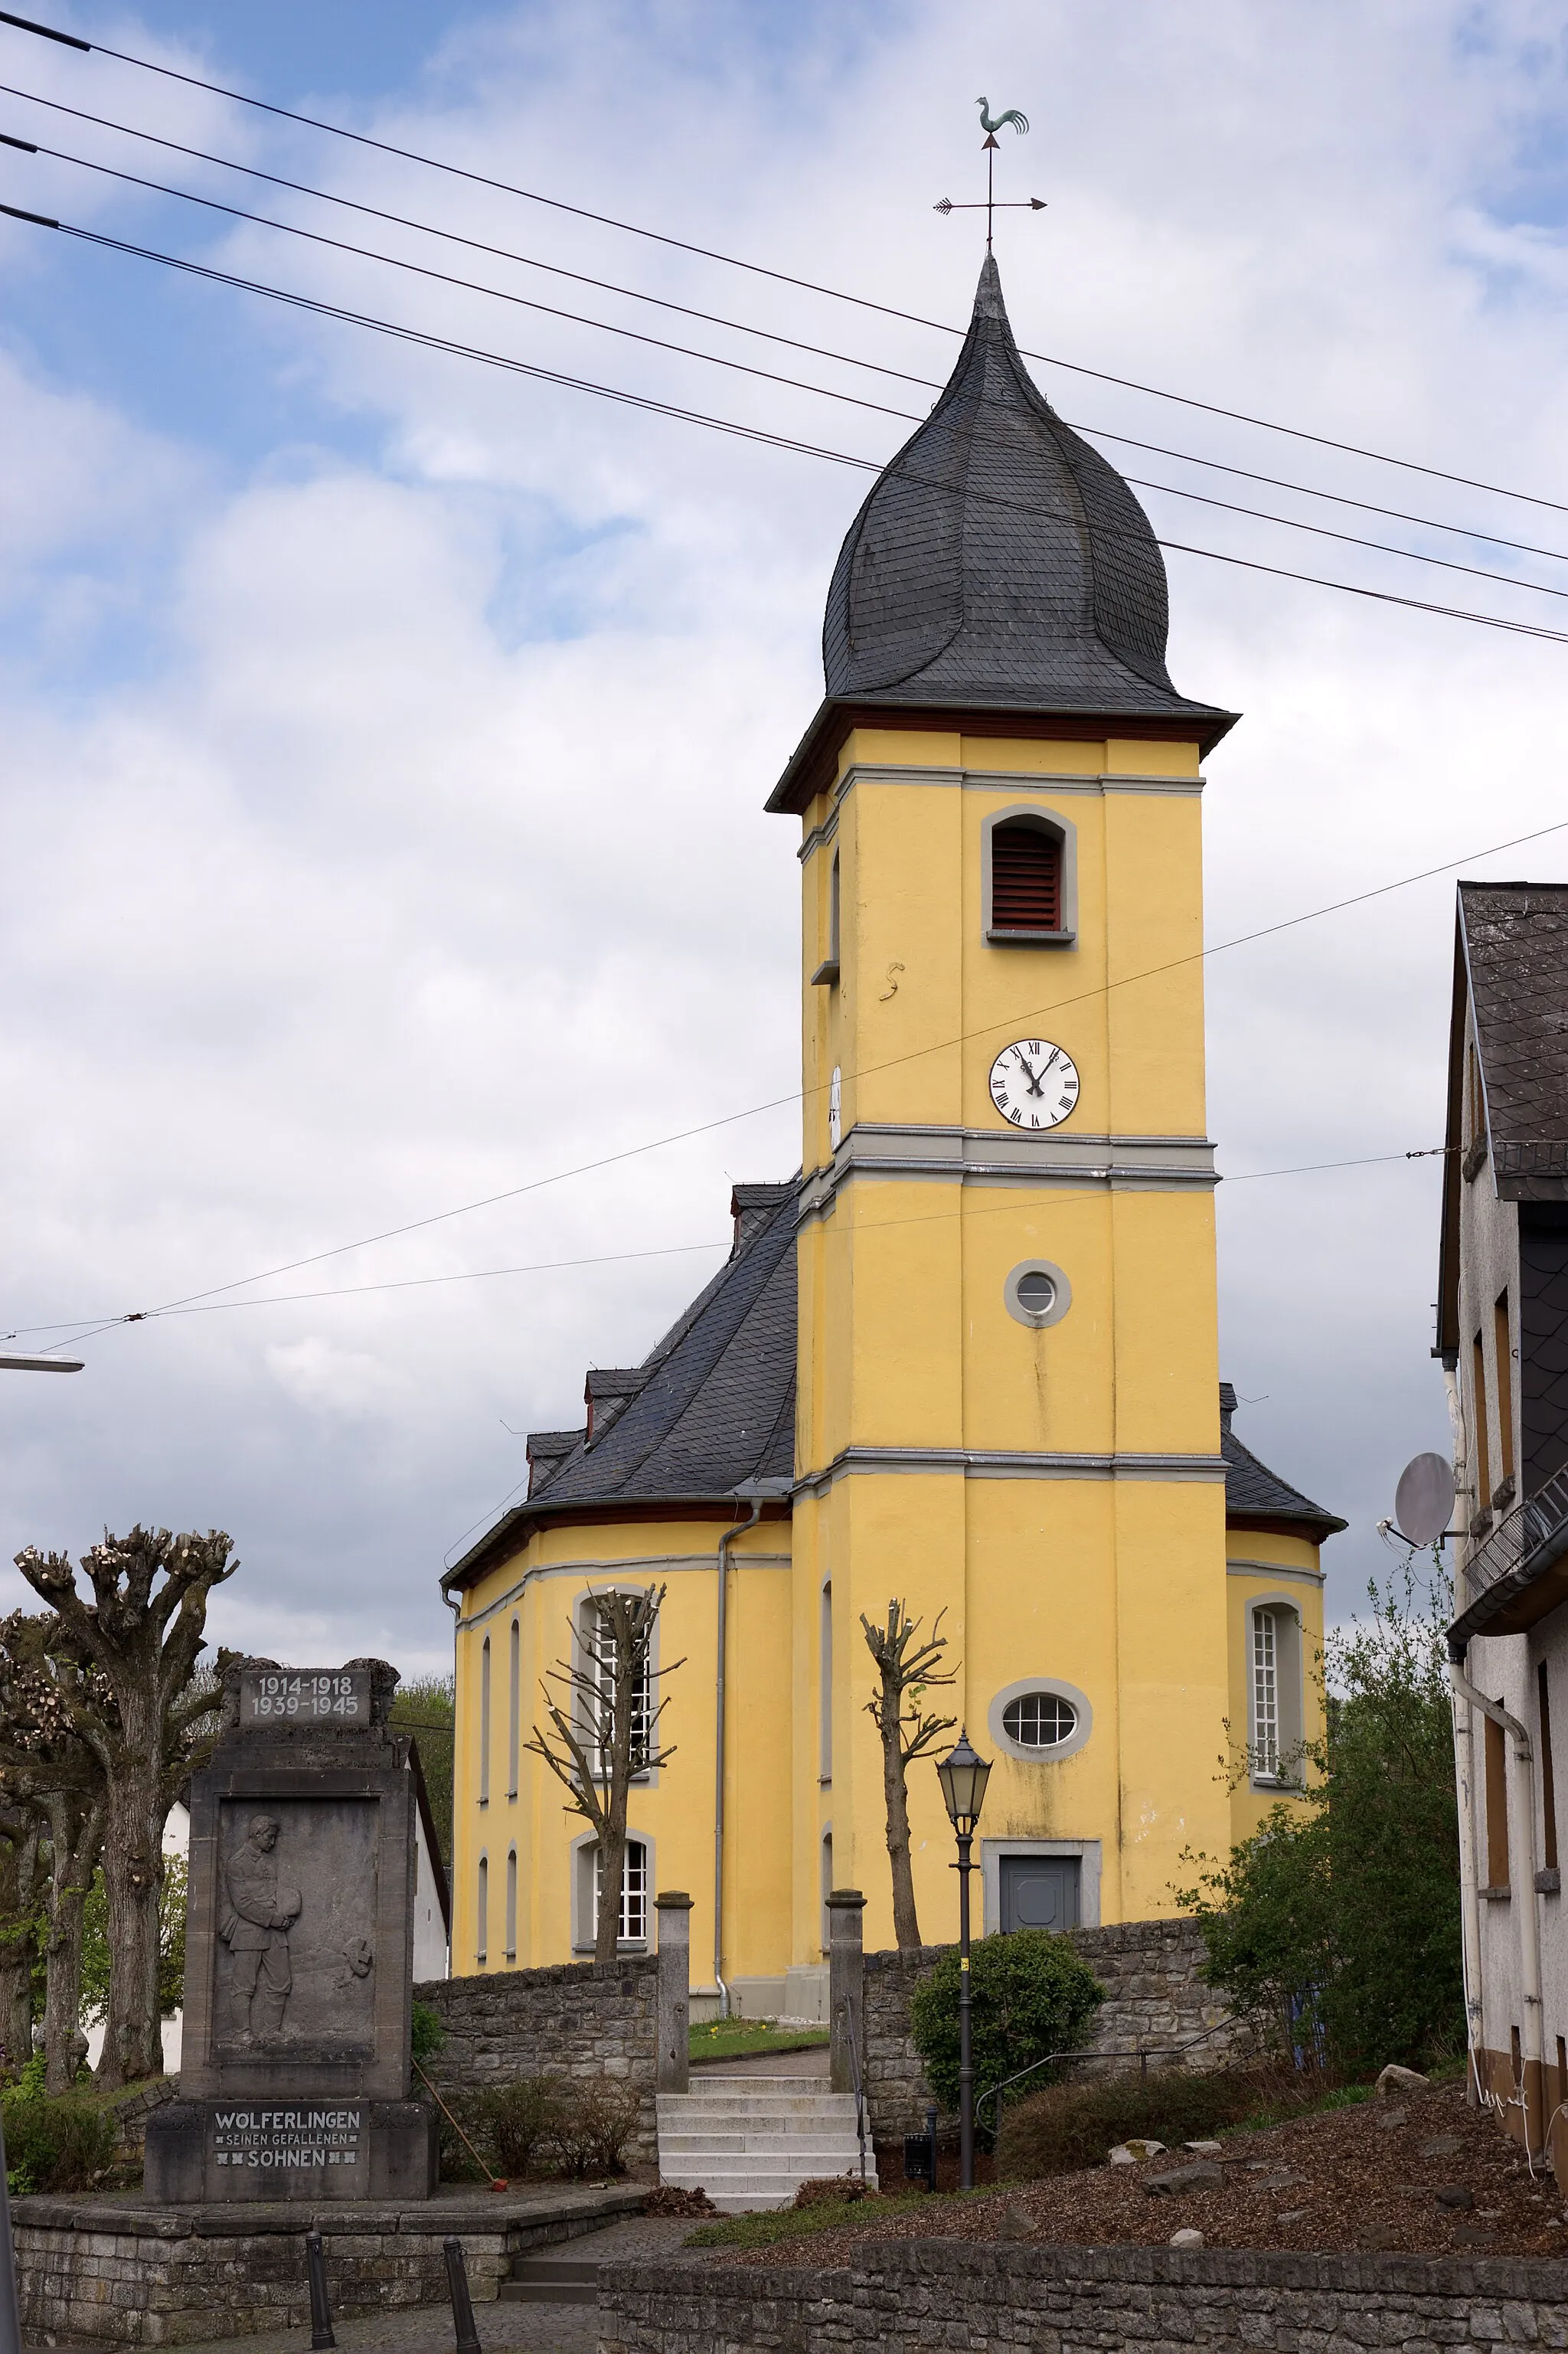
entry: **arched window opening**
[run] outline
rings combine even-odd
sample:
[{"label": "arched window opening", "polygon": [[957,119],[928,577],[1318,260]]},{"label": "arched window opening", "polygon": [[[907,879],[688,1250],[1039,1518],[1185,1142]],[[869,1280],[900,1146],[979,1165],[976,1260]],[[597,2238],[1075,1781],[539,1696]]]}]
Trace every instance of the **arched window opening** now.
[{"label": "arched window opening", "polygon": [[[629,1837],[624,1850],[618,1935],[618,1943],[645,1944],[648,1936],[648,1850],[642,1841]],[[602,1861],[596,1848],[594,1854],[594,1930],[596,1936],[599,1906],[603,1900]]]},{"label": "arched window opening", "polygon": [[480,1739],[481,1747],[479,1803],[487,1805],[490,1795],[490,1758],[492,1730],[492,1645],[488,1635],[482,1644],[481,1671]]},{"label": "arched window opening", "polygon": [[1254,1784],[1267,1787],[1300,1787],[1304,1752],[1303,1650],[1299,1616],[1287,1602],[1255,1605],[1249,1615],[1248,1643],[1250,1771]]},{"label": "arched window opening", "polygon": [[518,1869],[516,1850],[513,1848],[509,1850],[506,1866],[505,1893],[505,1959],[510,1962],[515,1962],[517,1946]]},{"label": "arched window opening", "polygon": [[821,1931],[822,1950],[826,1956],[831,1943],[831,1916],[827,1901],[834,1886],[833,1869],[833,1840],[831,1828],[822,1834],[821,1845]]},{"label": "arched window opening", "polygon": [[821,1596],[820,1646],[820,1779],[824,1784],[831,1784],[832,1774],[832,1586],[830,1582],[822,1585]]},{"label": "arched window opening", "polygon": [[520,1732],[521,1700],[520,1682],[520,1623],[514,1617],[510,1627],[509,1687],[509,1766],[508,1796],[514,1799],[518,1795],[521,1744]]},{"label": "arched window opening", "polygon": [[487,1961],[488,1930],[488,1856],[481,1855],[478,1864],[476,1904],[476,1961],[482,1966]]},{"label": "arched window opening", "polygon": [[1062,931],[1062,844],[1059,836],[1041,824],[1025,819],[996,825],[991,836],[991,901],[989,920],[991,930],[1031,934],[1053,934]]}]

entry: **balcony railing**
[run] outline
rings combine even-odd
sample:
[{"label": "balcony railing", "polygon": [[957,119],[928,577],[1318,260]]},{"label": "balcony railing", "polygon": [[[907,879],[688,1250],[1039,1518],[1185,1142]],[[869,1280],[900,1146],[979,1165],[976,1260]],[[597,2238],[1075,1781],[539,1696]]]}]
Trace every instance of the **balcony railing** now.
[{"label": "balcony railing", "polygon": [[1472,1606],[1506,1578],[1527,1584],[1531,1577],[1552,1565],[1568,1548],[1568,1467],[1564,1467],[1538,1490],[1507,1512],[1467,1560],[1464,1570],[1467,1604]]}]

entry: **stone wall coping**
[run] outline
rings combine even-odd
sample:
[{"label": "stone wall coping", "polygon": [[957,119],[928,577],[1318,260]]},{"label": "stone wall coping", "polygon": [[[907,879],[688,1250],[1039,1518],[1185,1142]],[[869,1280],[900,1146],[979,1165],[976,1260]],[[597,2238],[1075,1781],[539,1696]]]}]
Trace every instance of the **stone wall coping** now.
[{"label": "stone wall coping", "polygon": [[415,1982],[412,1997],[436,2009],[453,1998],[469,2002],[492,1993],[498,2000],[527,1989],[561,1986],[620,1983],[630,1987],[639,1979],[657,1977],[657,1954],[622,1958],[611,1963],[587,1961],[456,1976],[432,1981]]},{"label": "stone wall coping", "polygon": [[654,2260],[619,2264],[602,2274],[601,2309],[613,2310],[627,2295],[732,2296],[750,2303],[769,2298],[851,2302],[908,2275],[1001,2274],[1038,2287],[1056,2279],[1095,2283],[1277,2289],[1455,2298],[1487,2297],[1568,2305],[1568,2259],[1427,2256],[1368,2252],[1311,2252],[1226,2248],[1182,2249],[1139,2244],[1022,2244],[932,2238],[885,2243],[876,2258],[831,2269],[791,2265],[762,2266]]},{"label": "stone wall coping", "polygon": [[426,2201],[244,2202],[182,2207],[154,2205],[111,2193],[69,2198],[33,2193],[11,2200],[11,2218],[16,2229],[79,2232],[132,2239],[237,2238],[304,2232],[371,2235],[482,2232],[491,2234],[535,2222],[565,2222],[600,2213],[609,2221],[641,2210],[647,2186],[588,2187],[539,2185],[503,2193],[487,2193],[455,2185]]},{"label": "stone wall coping", "polygon": [[[1075,1949],[1087,1955],[1160,1950],[1173,1944],[1187,1945],[1202,1940],[1201,1925],[1194,1916],[1174,1915],[1149,1920],[1081,1927],[1065,1933]],[[944,1956],[958,1952],[957,1944],[927,1945],[909,1949],[884,1949],[864,1954],[866,1970],[932,1967]]]}]

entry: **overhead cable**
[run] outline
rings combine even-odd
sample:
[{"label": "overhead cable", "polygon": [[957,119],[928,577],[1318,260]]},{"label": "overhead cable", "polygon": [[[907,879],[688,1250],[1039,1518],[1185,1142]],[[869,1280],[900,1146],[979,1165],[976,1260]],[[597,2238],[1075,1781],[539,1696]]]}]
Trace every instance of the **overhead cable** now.
[{"label": "overhead cable", "polygon": [[[942,382],[853,354],[799,338],[561,265],[354,198],[120,122],[15,86],[0,83],[0,91],[72,117],[306,196],[500,259],[735,333],[936,392],[942,390]],[[1521,542],[1472,525],[1455,524],[1180,450],[1151,442],[1080,420],[1062,419],[1076,431],[1196,466],[1455,536],[1472,539],[1557,562],[1568,562],[1568,552]],[[98,170],[112,168],[26,143],[5,141]],[[161,189],[162,184],[142,181],[137,184]],[[161,191],[189,198],[184,190]],[[577,318],[582,314],[561,313],[562,317]],[[603,325],[602,322],[584,320],[584,324]]]},{"label": "overhead cable", "polygon": [[[0,214],[73,238],[82,242],[159,264],[195,277],[261,295],[294,309],[358,325],[397,341],[457,356],[746,440],[879,475],[895,471],[924,487],[949,494],[953,486],[914,474],[906,460],[868,459],[528,362],[178,257],[14,206],[0,204]],[[1275,578],[1320,586],[1365,599],[1447,618],[1513,634],[1568,644],[1568,633],[1531,621],[1443,604],[1153,535],[1160,547]],[[969,497],[1017,513],[1048,514],[1047,509],[969,490]],[[1504,586],[1530,588],[1535,586],[1494,575]],[[1100,525],[1101,535],[1114,535],[1114,526]]]},{"label": "overhead cable", "polygon": [[[369,248],[46,145],[17,142],[0,133],[0,144],[25,145],[30,152],[356,258],[368,260],[438,283],[596,330],[663,352],[917,425],[923,415],[661,338]],[[1568,588],[1555,588],[1507,573],[1365,537],[1308,520],[1260,510],[1238,502],[1128,474],[1125,479],[1136,487],[1396,557],[1568,601]]]},{"label": "overhead cable", "polygon": [[[166,1302],[157,1309],[120,1314],[94,1326],[95,1332],[114,1324],[143,1321],[366,1247],[395,1239],[589,1174],[823,1093],[821,1085],[790,1090],[780,1096],[453,1207],[410,1221]],[[1064,1010],[1295,928],[1568,829],[1568,818],[1482,848],[1208,947],[1021,1013],[1012,1018],[1019,1023],[1043,1022]],[[998,1023],[993,1023],[840,1075],[842,1080],[858,1081],[998,1033]]]},{"label": "overhead cable", "polygon": [[[267,101],[159,62],[80,38],[9,11],[0,10],[0,22],[82,52],[94,51],[157,76],[201,89],[258,111],[454,177],[751,274],[949,335],[962,335],[963,329],[659,231],[544,194]],[[1561,513],[1568,513],[1568,503],[1493,483],[1169,390],[1053,355],[1025,349],[1024,355],[1093,379],[1339,451]]]}]

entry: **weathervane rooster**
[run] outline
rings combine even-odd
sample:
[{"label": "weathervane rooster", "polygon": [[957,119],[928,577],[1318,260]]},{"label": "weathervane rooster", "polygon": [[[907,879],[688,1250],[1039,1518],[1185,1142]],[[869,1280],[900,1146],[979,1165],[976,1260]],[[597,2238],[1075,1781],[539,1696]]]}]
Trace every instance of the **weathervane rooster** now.
[{"label": "weathervane rooster", "polygon": [[1002,127],[1011,124],[1018,134],[1027,134],[1029,128],[1028,118],[1018,109],[1009,109],[992,121],[989,111],[989,99],[982,95],[976,101],[980,111],[982,128],[990,140]]}]

